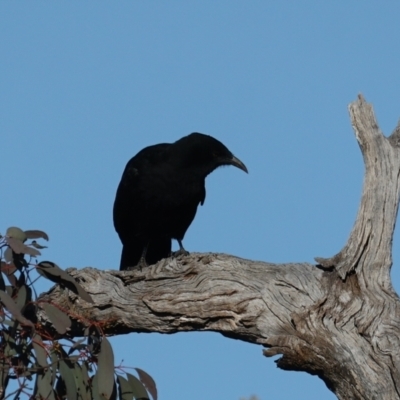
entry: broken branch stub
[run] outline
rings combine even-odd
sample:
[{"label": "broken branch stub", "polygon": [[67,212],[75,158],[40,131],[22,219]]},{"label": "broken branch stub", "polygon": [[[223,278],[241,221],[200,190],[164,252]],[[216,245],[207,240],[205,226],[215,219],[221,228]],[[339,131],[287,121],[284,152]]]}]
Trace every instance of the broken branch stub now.
[{"label": "broken branch stub", "polygon": [[363,156],[365,167],[365,173],[362,197],[355,224],[344,248],[336,255],[328,259],[316,258],[317,263],[326,268],[335,268],[341,278],[345,279],[347,275],[354,272],[363,273],[366,278],[370,277],[374,281],[386,287],[390,281],[390,270],[392,263],[392,242],[400,195],[400,150],[399,143],[400,129],[396,128],[391,137],[387,138],[380,131],[371,105],[366,102],[361,94],[357,100],[349,105],[349,109],[352,125]]}]

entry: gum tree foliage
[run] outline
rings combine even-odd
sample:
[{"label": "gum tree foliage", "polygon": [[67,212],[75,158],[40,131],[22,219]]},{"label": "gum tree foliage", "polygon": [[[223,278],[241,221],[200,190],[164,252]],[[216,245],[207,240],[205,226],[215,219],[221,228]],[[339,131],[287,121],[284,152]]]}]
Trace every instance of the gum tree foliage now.
[{"label": "gum tree foliage", "polygon": [[[24,231],[15,227],[7,228],[6,235],[0,237],[1,266],[0,283],[1,318],[0,327],[0,398],[60,399],[79,400],[124,399],[150,399],[157,400],[157,391],[153,379],[143,370],[135,368],[138,377],[127,371],[129,368],[121,366],[115,368],[112,348],[104,333],[102,324],[91,321],[89,314],[84,318],[86,327],[82,338],[76,339],[69,334],[74,318],[82,320],[82,316],[77,317],[71,309],[61,307],[52,301],[39,298],[35,289],[37,274],[57,284],[61,291],[72,291],[82,302],[93,304],[92,298],[75,279],[55,264],[48,261],[37,262],[41,249],[46,248],[36,240],[49,240],[47,235],[44,231],[34,230]],[[44,313],[48,319],[46,323],[42,323],[38,317],[40,313]]]}]

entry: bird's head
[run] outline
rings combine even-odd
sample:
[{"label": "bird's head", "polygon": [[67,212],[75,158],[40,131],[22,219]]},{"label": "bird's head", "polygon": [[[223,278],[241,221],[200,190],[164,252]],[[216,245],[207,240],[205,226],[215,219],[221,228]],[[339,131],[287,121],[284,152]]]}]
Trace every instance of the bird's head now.
[{"label": "bird's head", "polygon": [[206,176],[220,166],[225,166],[232,165],[248,173],[248,171],[244,163],[232,154],[225,145],[211,136],[199,133],[193,133],[184,137],[173,144],[173,146],[180,155],[180,158],[183,162],[183,166],[187,168],[192,168],[201,171],[202,175]]}]

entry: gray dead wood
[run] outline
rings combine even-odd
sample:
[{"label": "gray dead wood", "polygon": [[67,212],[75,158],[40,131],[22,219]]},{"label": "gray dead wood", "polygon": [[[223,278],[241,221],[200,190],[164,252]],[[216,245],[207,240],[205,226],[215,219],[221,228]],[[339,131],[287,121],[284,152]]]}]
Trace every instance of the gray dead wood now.
[{"label": "gray dead wood", "polygon": [[[77,321],[70,335],[82,335],[85,324],[96,323],[109,335],[133,332],[215,331],[229,337],[263,345],[265,356],[283,355],[276,363],[281,369],[303,371],[319,376],[339,399],[400,399],[400,303],[390,281],[392,242],[399,201],[400,151],[400,126],[386,139],[379,129],[371,106],[360,96],[349,107],[352,124],[363,155],[366,168],[362,198],[356,221],[347,243],[339,253],[330,258],[316,258],[318,265],[304,264],[275,264],[256,262],[222,254],[192,254],[184,258],[163,260],[143,271],[100,271],[90,268],[70,271],[93,298],[95,305],[86,303],[70,292],[56,287],[42,297],[68,310]],[[42,314],[42,321],[46,323],[46,316]]]}]

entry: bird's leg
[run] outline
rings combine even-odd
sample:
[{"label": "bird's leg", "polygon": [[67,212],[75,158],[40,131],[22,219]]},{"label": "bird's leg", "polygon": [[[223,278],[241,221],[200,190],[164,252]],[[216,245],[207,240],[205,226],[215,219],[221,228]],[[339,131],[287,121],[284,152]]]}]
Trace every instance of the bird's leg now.
[{"label": "bird's leg", "polygon": [[141,272],[142,270],[142,269],[147,267],[148,265],[145,258],[149,244],[148,242],[144,247],[140,258],[138,263],[137,264],[137,265],[130,267],[127,268],[127,270],[134,270],[139,268]]},{"label": "bird's leg", "polygon": [[175,252],[173,252],[173,256],[175,257],[179,257],[179,256],[183,255],[185,256],[191,254],[183,248],[182,240],[178,239],[177,239],[179,246],[179,250]]},{"label": "bird's leg", "polygon": [[138,263],[138,266],[140,269],[141,272],[143,267],[144,268],[148,266],[145,258],[146,256],[147,251],[149,244],[148,242],[143,249],[141,257]]}]

